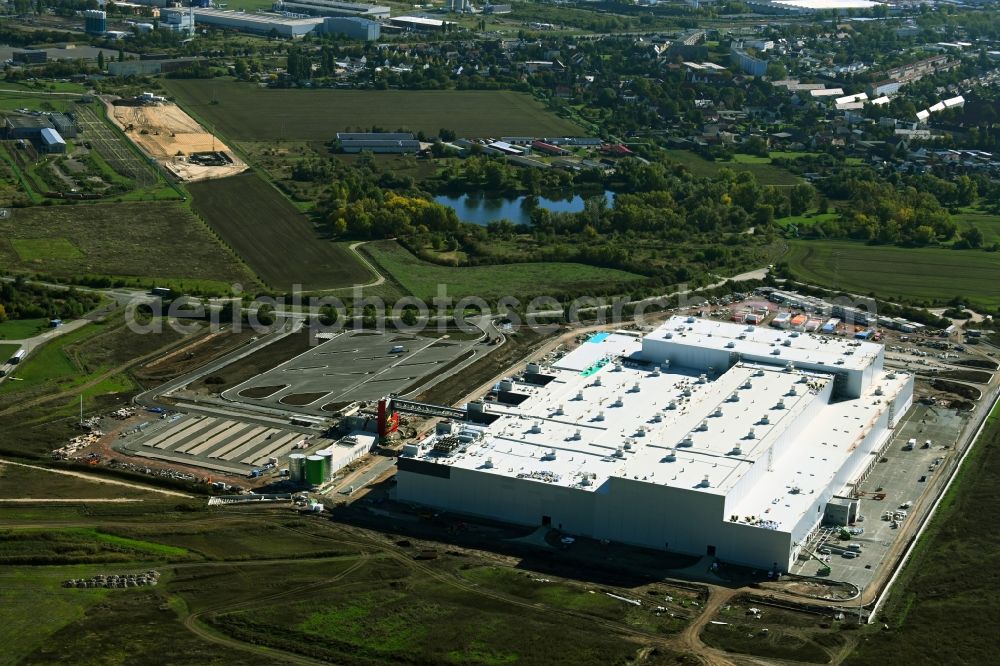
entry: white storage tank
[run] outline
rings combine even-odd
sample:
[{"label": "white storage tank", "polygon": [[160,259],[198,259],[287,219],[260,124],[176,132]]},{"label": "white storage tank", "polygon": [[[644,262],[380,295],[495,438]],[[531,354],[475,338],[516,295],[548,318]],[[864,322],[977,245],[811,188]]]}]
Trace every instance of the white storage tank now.
[{"label": "white storage tank", "polygon": [[294,482],[302,482],[304,478],[305,454],[294,453],[289,456],[289,463],[288,467],[290,480]]}]

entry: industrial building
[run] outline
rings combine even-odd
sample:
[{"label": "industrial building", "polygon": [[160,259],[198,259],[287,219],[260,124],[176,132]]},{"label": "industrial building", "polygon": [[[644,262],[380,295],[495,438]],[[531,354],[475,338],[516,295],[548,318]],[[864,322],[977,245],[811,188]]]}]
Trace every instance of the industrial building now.
[{"label": "industrial building", "polygon": [[74,138],[78,136],[78,129],[73,119],[68,115],[60,113],[51,113],[48,117],[54,128],[63,138]]},{"label": "industrial building", "polygon": [[387,19],[390,15],[391,7],[369,4],[344,2],[336,0],[279,0],[273,4],[273,10],[277,12],[289,12],[329,17],[362,17],[370,19]]},{"label": "industrial building", "polygon": [[522,525],[549,525],[569,533],[686,554],[715,556],[727,562],[787,572],[811,532],[828,515],[839,521],[860,511],[853,485],[866,475],[912,402],[913,376],[883,369],[884,349],[875,343],[686,317],[674,317],[646,337],[601,333],[547,367],[531,363],[520,376],[502,381],[486,401],[470,402],[465,419],[442,422],[436,433],[418,444],[407,445],[398,463],[397,499]]},{"label": "industrial building", "polygon": [[379,22],[357,17],[326,17],[323,22],[322,30],[324,34],[339,35],[352,39],[367,41],[377,41],[381,34]]},{"label": "industrial building", "polygon": [[13,55],[13,61],[26,64],[43,64],[47,62],[48,54],[44,49],[31,49],[27,50],[16,51]]},{"label": "industrial building", "polygon": [[339,132],[336,136],[342,150],[346,153],[358,153],[364,151],[375,153],[395,153],[420,152],[420,142],[415,139],[413,133],[391,133],[387,132],[363,133]]},{"label": "industrial building", "polygon": [[255,34],[266,35],[274,34],[280,37],[293,39],[302,37],[312,32],[324,23],[322,18],[293,18],[271,13],[254,13],[231,11],[197,7],[192,9],[194,16],[195,23],[225,29],[231,29]]},{"label": "industrial building", "polygon": [[195,30],[195,21],[193,12],[191,8],[184,9],[163,9],[160,13],[160,17],[159,28],[176,32],[183,35],[190,36],[194,34]]},{"label": "industrial building", "polygon": [[886,4],[869,0],[750,0],[748,4],[754,12],[764,14],[813,14],[819,12],[835,12],[840,14],[852,11],[871,11],[876,7]]},{"label": "industrial building", "polygon": [[443,31],[447,29],[448,21],[418,16],[402,16],[392,18],[388,20],[388,25],[406,31],[422,32]]},{"label": "industrial building", "polygon": [[50,120],[45,115],[9,115],[4,118],[4,136],[8,139],[13,139],[40,140],[42,130],[53,126]]},{"label": "industrial building", "polygon": [[54,129],[49,128],[43,128],[40,133],[40,142],[43,152],[52,154],[65,153],[67,148],[66,143],[62,136]]},{"label": "industrial building", "polygon": [[104,35],[107,31],[107,17],[106,12],[99,10],[85,10],[83,14],[85,22],[85,33],[93,35]]}]

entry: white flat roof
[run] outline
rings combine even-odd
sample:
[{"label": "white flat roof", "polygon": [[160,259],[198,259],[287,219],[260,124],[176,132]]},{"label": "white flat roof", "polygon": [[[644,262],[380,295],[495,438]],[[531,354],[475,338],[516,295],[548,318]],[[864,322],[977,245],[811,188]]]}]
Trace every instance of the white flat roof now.
[{"label": "white flat roof", "polygon": [[[583,492],[596,491],[611,477],[626,478],[725,497],[755,465],[767,465],[762,477],[726,508],[726,519],[737,515],[741,523],[767,521],[768,526],[789,530],[814,503],[814,493],[825,490],[873,424],[910,378],[881,371],[861,398],[818,406],[819,394],[833,378],[828,374],[803,372],[751,364],[738,364],[713,381],[678,369],[664,371],[635,363],[615,364],[615,360],[641,350],[641,340],[613,334],[596,342],[586,342],[542,372],[554,378],[543,386],[517,381],[512,392],[528,396],[518,405],[485,402],[485,413],[500,416],[490,425],[456,424],[457,429],[484,433],[477,441],[463,444],[450,455],[434,453],[430,445],[438,438],[427,439],[416,457],[458,468],[573,488]],[[769,455],[775,442],[810,408],[817,409],[807,431],[777,456]]]},{"label": "white flat roof", "polygon": [[196,7],[192,9],[196,20],[200,18],[214,18],[245,21],[264,24],[282,24],[298,26],[303,25],[318,25],[323,23],[323,17],[307,18],[290,18],[279,14],[243,12],[210,8],[200,8]]},{"label": "white flat roof", "polygon": [[861,370],[870,365],[882,349],[880,344],[852,339],[748,325],[690,317],[673,316],[645,339],[668,340],[680,344],[762,357],[766,357],[775,364],[783,364],[787,362],[818,364],[829,366],[831,372],[841,369]]},{"label": "white flat roof", "polygon": [[884,3],[868,0],[773,0],[773,4],[790,7],[815,10],[842,9],[866,9],[881,5]]}]

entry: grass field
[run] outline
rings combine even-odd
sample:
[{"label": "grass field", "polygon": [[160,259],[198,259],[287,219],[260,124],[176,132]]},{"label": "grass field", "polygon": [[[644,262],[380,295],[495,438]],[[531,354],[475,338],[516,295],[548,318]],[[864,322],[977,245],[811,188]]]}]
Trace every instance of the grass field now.
[{"label": "grass field", "polygon": [[737,155],[733,162],[710,161],[692,152],[681,149],[670,149],[665,151],[669,158],[683,165],[691,171],[694,175],[702,177],[713,177],[723,168],[727,168],[737,171],[748,171],[754,174],[760,184],[767,185],[796,185],[802,180],[783,168],[772,165],[769,158],[757,158],[746,155]]},{"label": "grass field", "polygon": [[421,130],[433,136],[442,128],[453,129],[460,138],[511,135],[558,136],[581,134],[579,127],[550,113],[528,95],[509,91],[408,91],[265,89],[254,85],[227,80],[172,79],[163,81],[168,91],[187,110],[229,139],[239,141],[284,140],[333,140],[336,132],[377,126],[389,131],[404,129],[416,132]]},{"label": "grass field", "polygon": [[44,645],[50,636],[64,626],[82,619],[90,607],[98,603],[108,595],[109,590],[103,589],[67,590],[61,587],[62,581],[78,575],[79,571],[61,567],[44,568],[0,566],[0,641],[4,646],[3,663],[16,664]]},{"label": "grass field", "polygon": [[309,291],[346,287],[369,282],[375,278],[353,253],[345,247],[321,238],[313,227],[311,221],[278,192],[258,176],[252,173],[224,179],[193,183],[187,186],[194,198],[193,208],[244,260],[271,288],[287,291],[297,284]]},{"label": "grass field", "polygon": [[72,377],[79,371],[65,351],[67,346],[86,339],[101,331],[94,326],[89,324],[81,328],[58,337],[35,351],[18,365],[13,375],[20,381],[7,381],[0,385],[0,394],[24,391],[38,384],[69,382],[73,382]]},{"label": "grass field", "polygon": [[29,319],[10,320],[0,323],[0,340],[22,340],[32,337],[44,329],[48,327],[48,320],[43,318]]},{"label": "grass field", "polygon": [[1000,271],[1000,254],[974,250],[959,251],[941,248],[901,248],[893,246],[871,246],[849,241],[789,241],[789,253],[785,258],[796,278],[812,283],[867,295],[873,293],[884,298],[943,304],[958,295],[965,297],[970,303],[993,309],[1000,307],[1000,289],[996,288]]},{"label": "grass field", "polygon": [[15,209],[10,217],[0,220],[0,265],[7,271],[67,277],[90,275],[137,278],[143,286],[167,283],[183,288],[212,290],[227,293],[233,282],[252,283],[254,278],[182,204],[161,202],[54,206]]},{"label": "grass field", "polygon": [[150,500],[161,500],[163,496],[120,485],[102,483],[78,477],[60,474],[40,469],[11,466],[0,464],[0,498],[81,499],[99,499],[118,498]]},{"label": "grass field", "polygon": [[0,365],[6,362],[19,348],[19,346],[15,344],[4,344],[0,343]]},{"label": "grass field", "polygon": [[84,255],[71,241],[62,237],[55,237],[51,238],[14,238],[9,241],[22,262],[68,261],[82,259]]},{"label": "grass field", "polygon": [[[931,664],[995,664],[996,628],[1000,615],[1000,530],[993,529],[997,514],[983,508],[993,506],[996,486],[1000,481],[1000,410],[999,406],[993,412],[990,423],[983,432],[895,585],[882,614],[866,633],[855,653],[844,662],[849,666],[863,666],[887,663],[888,654],[892,663]],[[889,631],[880,630],[883,622],[889,625]]]},{"label": "grass field", "polygon": [[585,290],[589,286],[605,286],[641,280],[642,276],[618,270],[573,263],[521,263],[489,266],[459,267],[441,266],[420,260],[407,250],[393,241],[365,244],[364,251],[407,291],[427,302],[437,294],[439,285],[447,286],[447,295],[455,297],[476,296],[489,300],[506,296],[518,297],[544,295],[556,296],[567,291]]},{"label": "grass field", "polygon": [[90,405],[102,395],[122,393],[134,388],[129,378],[115,369],[134,359],[180,341],[183,336],[167,325],[161,333],[144,333],[131,331],[119,317],[104,324],[90,324],[58,337],[36,350],[19,365],[13,374],[19,381],[6,381],[0,384],[0,411],[37,397],[70,391],[62,402],[55,400],[48,405],[46,411],[51,418],[61,415],[72,415],[79,395],[83,395],[86,406]]},{"label": "grass field", "polygon": [[977,228],[983,233],[984,241],[984,245],[992,245],[993,243],[1000,242],[1000,215],[992,214],[980,211],[968,211],[955,214],[951,217],[961,231],[973,226]]}]

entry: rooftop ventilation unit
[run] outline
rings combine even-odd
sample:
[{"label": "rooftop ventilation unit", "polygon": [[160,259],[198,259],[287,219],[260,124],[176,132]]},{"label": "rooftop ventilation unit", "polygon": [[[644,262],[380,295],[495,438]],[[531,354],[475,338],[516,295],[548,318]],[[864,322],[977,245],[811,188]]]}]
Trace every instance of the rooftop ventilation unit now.
[{"label": "rooftop ventilation unit", "polygon": [[764,414],[761,418],[759,422],[759,424],[764,425],[769,425],[770,421],[768,415]]},{"label": "rooftop ventilation unit", "polygon": [[727,397],[727,402],[738,402],[740,399],[738,394],[734,392]]},{"label": "rooftop ventilation unit", "polygon": [[499,384],[499,391],[511,391],[513,388],[513,381],[510,379],[502,379]]},{"label": "rooftop ventilation unit", "polygon": [[625,454],[623,449],[620,445],[616,450],[614,455],[618,458],[623,458]]},{"label": "rooftop ventilation unit", "polygon": [[760,377],[764,376],[764,374],[765,374],[763,369],[758,368],[753,374],[753,376]]},{"label": "rooftop ventilation unit", "polygon": [[876,387],[875,392],[874,392],[876,396],[882,396],[884,392],[883,391],[883,390],[880,385],[879,387]]},{"label": "rooftop ventilation unit", "polygon": [[670,366],[670,362],[669,359],[668,360],[664,360],[660,365],[660,366],[664,371],[668,370]]},{"label": "rooftop ventilation unit", "polygon": [[622,371],[622,365],[616,362],[613,366],[613,370],[614,372],[618,372]]},{"label": "rooftop ventilation unit", "polygon": [[662,422],[663,418],[661,413],[657,413],[653,416],[652,420],[654,423],[658,423]]},{"label": "rooftop ventilation unit", "polygon": [[797,396],[797,391],[794,385],[792,388],[791,386],[786,394],[788,396]]},{"label": "rooftop ventilation unit", "polygon": [[671,449],[666,454],[663,459],[664,462],[676,462],[676,455],[675,450]]},{"label": "rooftop ventilation unit", "polygon": [[707,375],[705,374],[700,374],[697,381],[698,384],[705,384],[707,381]]},{"label": "rooftop ventilation unit", "polygon": [[488,459],[484,462],[483,467],[487,469],[490,469],[494,467],[493,463],[492,458],[486,458]]},{"label": "rooftop ventilation unit", "polygon": [[599,411],[595,418],[596,421],[604,421],[605,419],[605,415],[603,411]]},{"label": "rooftop ventilation unit", "polygon": [[736,444],[730,452],[730,455],[738,456],[742,455],[742,449],[740,445]]},{"label": "rooftop ventilation unit", "polygon": [[539,364],[534,362],[526,364],[526,369],[527,373],[532,374],[536,374],[540,373],[541,368]]},{"label": "rooftop ventilation unit", "polygon": [[773,348],[771,352],[772,355],[780,355],[780,348]]},{"label": "rooftop ventilation unit", "polygon": [[801,491],[800,487],[796,486],[792,486],[790,489],[790,494],[796,494],[796,495],[801,493]]},{"label": "rooftop ventilation unit", "polygon": [[733,341],[728,341],[725,346],[727,348],[735,348],[735,342]]},{"label": "rooftop ventilation unit", "polygon": [[752,382],[748,379],[739,387],[742,389],[751,389],[752,387]]},{"label": "rooftop ventilation unit", "polygon": [[673,333],[671,332],[666,332],[664,336],[665,339],[672,339],[673,337]]},{"label": "rooftop ventilation unit", "polygon": [[633,440],[629,438],[627,438],[624,443],[623,446],[624,450],[632,450],[633,446]]},{"label": "rooftop ventilation unit", "polygon": [[692,396],[692,392],[690,388],[684,388],[682,392],[683,396],[688,397]]},{"label": "rooftop ventilation unit", "polygon": [[755,430],[751,428],[745,438],[745,439],[752,440],[756,438]]},{"label": "rooftop ventilation unit", "polygon": [[710,480],[708,475],[705,475],[699,484],[699,487],[706,488],[710,487],[711,485]]},{"label": "rooftop ventilation unit", "polygon": [[676,400],[671,400],[666,407],[667,410],[675,410],[677,409],[677,405]]},{"label": "rooftop ventilation unit", "polygon": [[687,323],[691,324],[696,322],[696,318],[692,316],[690,316],[686,318],[686,323]]},{"label": "rooftop ventilation unit", "polygon": [[642,426],[640,426],[637,430],[635,434],[635,437],[645,437],[646,433],[646,429]]},{"label": "rooftop ventilation unit", "polygon": [[708,422],[706,421],[702,421],[699,425],[697,429],[697,430],[702,431],[707,431],[708,429]]},{"label": "rooftop ventilation unit", "polygon": [[542,456],[542,460],[547,461],[551,461],[557,459],[557,453],[555,449],[551,449]]},{"label": "rooftop ventilation unit", "polygon": [[623,400],[621,396],[619,396],[612,405],[612,407],[622,407],[623,405]]},{"label": "rooftop ventilation unit", "polygon": [[590,486],[592,485],[592,481],[589,475],[585,474],[581,480],[580,483],[581,486]]},{"label": "rooftop ventilation unit", "polygon": [[782,343],[783,346],[787,347],[791,347],[792,345],[792,343],[790,339],[785,339]]},{"label": "rooftop ventilation unit", "polygon": [[635,382],[630,392],[637,393],[641,391],[639,382]]},{"label": "rooftop ventilation unit", "polygon": [[775,407],[775,409],[782,410],[786,408],[785,402],[783,400],[779,400]]},{"label": "rooftop ventilation unit", "polygon": [[784,371],[789,373],[794,372],[795,368],[795,366],[793,362],[792,361],[788,361],[785,366]]},{"label": "rooftop ventilation unit", "polygon": [[575,399],[579,401],[585,400],[584,399],[584,394],[582,390],[581,390],[577,392]]},{"label": "rooftop ventilation unit", "polygon": [[530,432],[534,434],[538,434],[542,432],[541,424],[539,422],[535,422],[532,426],[532,427]]},{"label": "rooftop ventilation unit", "polygon": [[599,376],[595,378],[594,386],[600,387],[601,385],[602,387],[602,381],[600,377]]},{"label": "rooftop ventilation unit", "polygon": [[555,411],[556,416],[557,415],[564,415],[564,408],[562,404],[560,404]]},{"label": "rooftop ventilation unit", "polygon": [[684,447],[692,447],[694,443],[691,435],[686,435],[677,446]]},{"label": "rooftop ventilation unit", "polygon": [[655,377],[659,377],[661,373],[660,368],[658,367],[654,367],[651,372],[649,376]]},{"label": "rooftop ventilation unit", "polygon": [[710,414],[714,417],[721,417],[723,414],[723,410],[720,408],[722,407],[718,407]]}]

